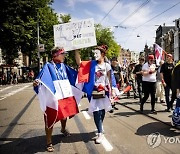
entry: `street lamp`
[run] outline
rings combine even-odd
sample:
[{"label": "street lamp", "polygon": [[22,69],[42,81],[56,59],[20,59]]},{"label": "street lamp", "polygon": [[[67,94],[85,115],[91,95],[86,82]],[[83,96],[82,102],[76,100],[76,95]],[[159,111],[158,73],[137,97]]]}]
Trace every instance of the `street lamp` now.
[{"label": "street lamp", "polygon": [[37,9],[37,43],[38,57],[38,73],[40,70],[40,57],[39,44],[40,44],[39,41],[39,14]]}]

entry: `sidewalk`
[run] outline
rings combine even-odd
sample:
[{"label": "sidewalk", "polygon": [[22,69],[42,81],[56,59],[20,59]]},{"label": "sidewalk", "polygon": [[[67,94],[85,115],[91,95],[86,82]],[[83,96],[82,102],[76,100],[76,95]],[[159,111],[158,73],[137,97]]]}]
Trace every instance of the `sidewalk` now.
[{"label": "sidewalk", "polygon": [[[139,113],[139,114],[143,114],[153,119],[163,123],[167,125],[173,126],[171,124],[172,113],[174,112],[170,111],[172,112],[165,112],[166,107],[166,103],[162,103],[156,102],[155,107],[155,108],[157,112],[157,114],[151,114],[150,111],[151,110],[150,95],[149,98],[145,104],[144,105],[144,109],[143,113],[140,112],[140,106],[139,99],[137,98],[135,99],[131,97],[130,98],[126,98],[126,94],[125,93],[117,103],[117,105],[122,105],[132,110],[134,110],[134,111]],[[176,100],[174,103],[174,108],[175,106]]]}]

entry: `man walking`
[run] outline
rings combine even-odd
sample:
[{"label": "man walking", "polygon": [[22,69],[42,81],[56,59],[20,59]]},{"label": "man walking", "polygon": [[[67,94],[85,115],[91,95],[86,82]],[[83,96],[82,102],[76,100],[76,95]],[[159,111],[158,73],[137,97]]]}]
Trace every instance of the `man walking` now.
[{"label": "man walking", "polygon": [[[172,110],[173,108],[173,103],[176,97],[176,95],[174,91],[172,91],[172,72],[174,68],[174,66],[172,56],[171,54],[167,54],[167,62],[165,62],[162,66],[160,71],[162,80],[162,83],[164,87],[165,91],[165,96],[167,107],[167,109],[165,111],[169,112],[171,108]],[[172,92],[171,101],[169,101],[170,91],[171,90]]]},{"label": "man walking", "polygon": [[149,96],[150,93],[151,97],[151,113],[156,113],[155,108],[155,100],[156,84],[156,65],[154,63],[154,55],[149,55],[148,58],[148,62],[145,63],[142,67],[142,72],[143,78],[142,76],[143,85],[142,83],[144,93],[144,97],[142,99],[140,106],[140,111],[143,112],[143,106],[144,104],[147,100]]},{"label": "man walking", "polygon": [[135,73],[135,76],[137,84],[137,88],[139,96],[140,102],[142,101],[142,67],[144,63],[144,59],[145,61],[144,57],[140,57],[139,60],[139,64],[136,65],[134,70],[133,73],[134,75]]}]

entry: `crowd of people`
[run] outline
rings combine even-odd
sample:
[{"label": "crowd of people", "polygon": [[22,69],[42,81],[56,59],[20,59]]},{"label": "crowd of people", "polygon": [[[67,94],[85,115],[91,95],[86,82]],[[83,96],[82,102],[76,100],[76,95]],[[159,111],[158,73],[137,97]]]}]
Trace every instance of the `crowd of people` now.
[{"label": "crowd of people", "polygon": [[2,73],[0,76],[0,85],[13,84],[18,84],[18,76],[16,72],[10,72],[12,73],[8,72],[6,75],[6,73]]},{"label": "crowd of people", "polygon": [[[139,57],[139,62],[137,63],[131,61],[129,65],[125,66],[121,66],[116,58],[112,58],[111,64],[114,74],[115,75],[117,84],[120,90],[125,84],[131,84],[132,88],[132,91],[134,99],[139,98],[140,107],[140,111],[143,112],[143,108],[145,103],[150,95],[151,97],[151,113],[156,113],[155,107],[155,103],[157,102],[166,103],[167,107],[165,111],[169,112],[174,109],[173,108],[173,104],[175,101],[177,93],[176,90],[178,88],[173,88],[173,87],[178,84],[172,80],[173,76],[173,72],[175,65],[174,60],[173,62],[173,57],[170,53],[166,55],[166,60],[161,60],[158,66],[156,64],[154,55],[150,55],[146,58],[149,60],[145,63],[145,57]],[[127,98],[131,97],[130,96],[130,90],[127,94]],[[116,61],[116,67],[114,67],[115,63],[114,61]],[[171,95],[171,100],[170,98]]]},{"label": "crowd of people", "polygon": [[[112,73],[115,79],[117,89],[120,91],[126,86],[130,85],[133,89],[127,93],[127,98],[129,98],[133,92],[133,98],[135,99],[139,98],[140,110],[142,112],[150,93],[151,99],[151,113],[156,113],[155,104],[157,101],[162,102],[166,102],[167,108],[165,111],[173,110],[173,103],[177,97],[177,102],[179,102],[180,96],[180,62],[175,65],[173,62],[173,58],[171,54],[167,54],[167,61],[161,61],[159,67],[155,63],[155,59],[154,55],[148,55],[148,61],[145,61],[145,57],[139,57],[139,63],[132,61],[127,65],[120,65],[118,61],[115,57],[107,61],[106,54],[109,48],[105,45],[95,47],[93,51],[95,60],[85,61],[81,60],[80,52],[77,49],[74,53],[76,62],[79,67],[78,74],[69,72],[71,68],[65,65],[64,62],[66,53],[63,48],[56,47],[52,49],[52,61],[45,64],[41,71],[33,83],[35,90],[39,97],[40,105],[44,112],[45,127],[47,146],[47,151],[51,152],[54,151],[52,140],[52,136],[53,126],[56,122],[61,121],[61,131],[65,136],[69,136],[70,132],[66,128],[67,118],[72,117],[79,112],[76,104],[79,101],[75,98],[77,94],[73,93],[77,83],[77,79],[75,82],[75,74],[78,76],[78,82],[82,84],[81,91],[86,93],[89,101],[89,105],[88,112],[93,116],[95,125],[97,129],[98,133],[97,137],[95,141],[98,144],[102,142],[104,134],[103,133],[103,123],[106,112],[112,110],[112,103],[111,101],[115,94],[113,88]],[[57,109],[55,120],[49,125],[50,120],[52,120],[54,110],[50,109],[50,106]],[[60,96],[52,95],[55,90]],[[59,98],[57,105],[55,99],[51,97]],[[172,79],[177,79],[173,84]],[[171,93],[171,100],[168,99]],[[71,104],[69,103],[69,99],[71,99]],[[56,105],[52,104],[53,100]],[[50,75],[48,79],[46,75]],[[50,93],[47,92],[51,89]]]},{"label": "crowd of people", "polygon": [[32,82],[34,79],[34,74],[33,70],[29,70],[31,71],[25,72],[21,75],[23,76],[18,75],[18,73],[16,72],[9,72],[9,71],[6,73],[1,73],[0,76],[0,85],[4,85],[11,84],[9,85],[14,84],[18,84],[20,82],[24,83],[27,82]]}]

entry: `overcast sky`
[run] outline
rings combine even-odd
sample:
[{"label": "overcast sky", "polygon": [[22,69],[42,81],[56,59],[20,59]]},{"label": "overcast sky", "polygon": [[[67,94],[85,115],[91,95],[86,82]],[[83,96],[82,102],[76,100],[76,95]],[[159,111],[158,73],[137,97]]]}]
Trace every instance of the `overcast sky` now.
[{"label": "overcast sky", "polygon": [[[146,42],[148,46],[152,46],[155,40],[154,36],[156,36],[155,32],[158,27],[157,25],[163,25],[164,22],[166,26],[174,26],[174,20],[180,18],[180,0],[54,0],[52,7],[56,13],[67,14],[71,14],[72,21],[90,18],[94,18],[95,23],[101,23],[105,27],[110,27],[114,33],[115,41],[122,46],[122,48],[128,49],[139,52],[143,50]],[[123,26],[120,28],[112,28],[117,25]]]}]

